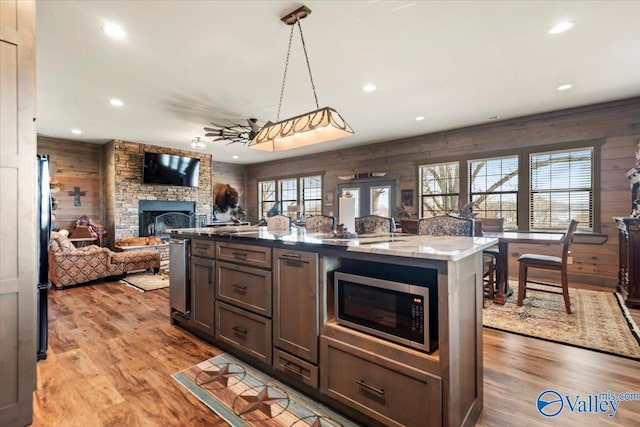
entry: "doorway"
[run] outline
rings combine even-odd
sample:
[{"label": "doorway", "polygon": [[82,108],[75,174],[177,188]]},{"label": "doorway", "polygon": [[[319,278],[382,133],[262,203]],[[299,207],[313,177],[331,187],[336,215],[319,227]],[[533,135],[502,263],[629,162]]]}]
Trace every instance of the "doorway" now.
[{"label": "doorway", "polygon": [[377,215],[385,217],[391,217],[396,203],[396,180],[378,180],[374,181],[360,181],[338,184],[338,193],[340,198],[348,191],[356,200],[355,213],[355,217],[359,217],[369,215]]}]

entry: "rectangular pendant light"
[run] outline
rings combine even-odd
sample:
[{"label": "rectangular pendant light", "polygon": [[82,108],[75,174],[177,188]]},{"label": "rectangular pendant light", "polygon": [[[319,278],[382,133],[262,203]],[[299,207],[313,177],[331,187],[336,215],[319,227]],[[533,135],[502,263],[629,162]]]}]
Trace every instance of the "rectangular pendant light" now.
[{"label": "rectangular pendant light", "polygon": [[[282,22],[291,26],[284,73],[276,123],[269,121],[255,136],[249,145],[250,148],[266,151],[281,151],[298,148],[314,144],[333,140],[353,135],[354,132],[337,111],[329,107],[320,108],[319,105],[300,21],[305,18],[312,12],[304,5],[281,18]],[[280,110],[282,103],[291,49],[291,45],[295,24],[298,27],[308,71],[312,90],[315,98],[316,110],[297,116],[280,121]]]},{"label": "rectangular pendant light", "polygon": [[336,110],[330,107],[325,107],[317,110],[275,123],[267,122],[257,134],[249,145],[250,148],[266,151],[280,151],[298,148],[314,144],[333,140],[353,135],[353,131]]}]

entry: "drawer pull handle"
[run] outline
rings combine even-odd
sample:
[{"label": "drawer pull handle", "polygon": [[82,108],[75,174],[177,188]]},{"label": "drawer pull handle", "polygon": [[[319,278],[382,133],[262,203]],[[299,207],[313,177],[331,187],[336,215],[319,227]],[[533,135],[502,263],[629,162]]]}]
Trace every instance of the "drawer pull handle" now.
[{"label": "drawer pull handle", "polygon": [[233,284],[232,287],[234,288],[235,292],[240,293],[246,294],[247,288],[247,286],[242,286],[237,284]]},{"label": "drawer pull handle", "polygon": [[237,258],[245,258],[247,257],[247,253],[245,252],[232,252],[232,255]]},{"label": "drawer pull handle", "polygon": [[296,374],[301,375],[303,374],[303,369],[295,365],[290,362],[287,362],[282,366],[286,369]]},{"label": "drawer pull handle", "polygon": [[197,244],[196,242],[195,247],[197,249],[205,249],[205,250],[209,248],[210,246],[207,244]]},{"label": "drawer pull handle", "polygon": [[282,254],[281,257],[284,258],[288,259],[299,260],[301,259],[301,255],[297,254]]},{"label": "drawer pull handle", "polygon": [[235,326],[232,328],[234,332],[243,336],[246,336],[248,332],[248,330],[247,329],[236,326]]},{"label": "drawer pull handle", "polygon": [[368,384],[364,381],[360,380],[356,383],[360,386],[374,392],[379,395],[384,396],[385,394],[384,389],[379,388],[372,386]]}]

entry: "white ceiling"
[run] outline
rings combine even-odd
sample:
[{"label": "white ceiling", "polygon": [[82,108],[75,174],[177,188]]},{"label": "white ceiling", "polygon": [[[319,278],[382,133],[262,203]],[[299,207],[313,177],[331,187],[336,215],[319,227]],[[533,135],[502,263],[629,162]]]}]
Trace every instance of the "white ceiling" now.
[{"label": "white ceiling", "polygon": [[[280,153],[257,152],[242,144],[209,143],[205,150],[217,161],[246,164],[419,135],[497,120],[618,99],[640,96],[640,1],[306,1],[312,13],[302,24],[320,105],[337,109],[356,132],[352,137]],[[204,135],[203,126],[228,121],[245,124],[247,118],[257,117],[259,125],[276,118],[290,28],[278,19],[304,3],[287,1],[42,1],[37,1],[37,126],[40,135],[97,143],[115,139],[191,150],[192,138]],[[316,109],[299,38],[295,32],[281,119]],[[101,30],[106,21],[123,25],[128,37],[120,42],[109,38]],[[573,20],[575,28],[558,35],[548,35],[547,30],[560,20]],[[109,104],[110,98],[121,98],[125,105],[118,109]],[[378,89],[366,94],[361,88],[371,81]],[[567,82],[574,87],[560,92],[556,88]],[[84,134],[76,136],[69,131],[80,128]]]}]

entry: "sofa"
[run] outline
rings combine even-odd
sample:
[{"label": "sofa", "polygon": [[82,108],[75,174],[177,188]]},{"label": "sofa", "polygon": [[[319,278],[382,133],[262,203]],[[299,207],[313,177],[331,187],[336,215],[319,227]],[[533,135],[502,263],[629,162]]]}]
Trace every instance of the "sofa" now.
[{"label": "sofa", "polygon": [[116,252],[94,245],[78,248],[65,236],[53,231],[48,254],[49,264],[49,280],[59,288],[114,276],[123,276],[132,271],[152,269],[156,274],[159,270],[160,264],[160,255],[158,251],[152,250],[146,250],[126,252]]}]

